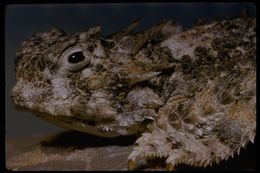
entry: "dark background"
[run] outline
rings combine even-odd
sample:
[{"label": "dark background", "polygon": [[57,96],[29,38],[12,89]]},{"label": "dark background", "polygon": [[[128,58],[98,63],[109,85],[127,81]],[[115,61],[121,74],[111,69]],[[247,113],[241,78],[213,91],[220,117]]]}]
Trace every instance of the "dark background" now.
[{"label": "dark background", "polygon": [[31,113],[18,111],[14,108],[10,99],[10,91],[15,83],[14,62],[16,50],[22,42],[36,33],[47,31],[50,27],[54,25],[70,33],[82,31],[93,26],[100,25],[104,35],[109,34],[119,29],[128,24],[136,18],[141,17],[142,19],[139,29],[143,29],[157,23],[166,18],[171,19],[179,23],[185,28],[190,28],[199,18],[207,22],[211,21],[213,18],[222,19],[229,17],[239,16],[242,10],[247,9],[250,15],[256,15],[256,8],[254,4],[250,3],[190,3],[108,3],[104,4],[62,4],[58,5],[52,4],[38,5],[8,5],[5,12],[5,95],[5,111],[6,139],[19,138],[37,135],[44,133],[50,133],[64,130],[33,116]]}]

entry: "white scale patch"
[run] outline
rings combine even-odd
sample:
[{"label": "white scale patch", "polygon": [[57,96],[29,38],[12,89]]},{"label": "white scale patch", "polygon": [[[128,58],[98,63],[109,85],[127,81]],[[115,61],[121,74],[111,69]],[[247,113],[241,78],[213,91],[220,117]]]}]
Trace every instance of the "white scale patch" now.
[{"label": "white scale patch", "polygon": [[161,47],[168,47],[170,49],[172,54],[176,59],[180,59],[182,55],[183,51],[184,50],[185,50],[185,54],[190,55],[192,55],[193,51],[193,47],[192,47],[184,40],[180,40],[179,37],[175,36],[173,36],[161,43]]},{"label": "white scale patch", "polygon": [[65,99],[70,95],[71,95],[71,90],[69,88],[69,81],[63,78],[61,78],[57,76],[55,76],[51,81],[51,82],[53,86],[53,88],[54,98],[58,98]]},{"label": "white scale patch", "polygon": [[87,68],[83,70],[82,73],[83,77],[85,78],[89,78],[95,74],[95,72],[93,72],[92,68]]}]

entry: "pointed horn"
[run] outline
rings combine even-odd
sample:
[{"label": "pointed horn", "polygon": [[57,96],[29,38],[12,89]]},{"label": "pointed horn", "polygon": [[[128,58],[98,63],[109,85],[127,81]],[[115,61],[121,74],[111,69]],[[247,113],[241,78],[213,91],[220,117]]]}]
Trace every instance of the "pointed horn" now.
[{"label": "pointed horn", "polygon": [[134,46],[133,54],[136,54],[148,41],[158,37],[162,36],[162,30],[165,25],[170,21],[168,20],[163,20],[162,22],[145,30],[138,33],[134,35],[136,42]]},{"label": "pointed horn", "polygon": [[245,18],[249,16],[249,11],[247,7],[245,10],[244,8],[240,14],[240,17],[243,18]]},{"label": "pointed horn", "polygon": [[89,38],[94,36],[97,37],[101,35],[102,35],[101,32],[101,28],[100,26],[96,26],[92,28],[90,28],[90,29],[86,31],[81,33],[79,37],[81,40],[85,40],[89,39]]},{"label": "pointed horn", "polygon": [[119,32],[113,33],[107,36],[107,38],[112,38],[116,40],[117,40],[130,33],[135,29],[137,28],[140,22],[141,18],[142,17],[140,17],[136,19],[127,26],[118,31]]},{"label": "pointed horn", "polygon": [[249,138],[252,143],[254,143],[255,133],[253,132],[254,133],[250,134]]}]

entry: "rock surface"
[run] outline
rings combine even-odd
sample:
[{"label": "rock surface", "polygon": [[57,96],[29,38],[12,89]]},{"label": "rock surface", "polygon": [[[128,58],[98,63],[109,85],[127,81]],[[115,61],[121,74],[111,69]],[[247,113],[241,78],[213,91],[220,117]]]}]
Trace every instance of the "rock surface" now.
[{"label": "rock surface", "polygon": [[[57,134],[40,136],[27,139],[21,139],[6,141],[6,168],[9,170],[23,171],[21,170],[47,170],[51,171],[62,170],[66,171],[101,170],[127,170],[127,158],[131,151],[136,138],[134,136],[128,137],[105,138],[101,138],[93,136],[72,131],[68,131]],[[256,144],[249,144],[246,149],[242,149],[241,155],[233,159],[231,158],[226,162],[222,162],[218,165],[206,169],[209,170],[256,170]],[[151,167],[139,168],[142,170],[165,170],[158,163],[152,165]],[[179,166],[176,170],[203,170],[206,168],[198,168]]]}]

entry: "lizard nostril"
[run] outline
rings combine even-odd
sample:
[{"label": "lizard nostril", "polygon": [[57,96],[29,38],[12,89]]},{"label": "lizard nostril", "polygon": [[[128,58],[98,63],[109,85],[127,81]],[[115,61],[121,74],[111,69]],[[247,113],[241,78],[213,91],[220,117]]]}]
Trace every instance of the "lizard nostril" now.
[{"label": "lizard nostril", "polygon": [[19,109],[20,108],[26,107],[25,106],[25,98],[20,94],[22,94],[20,88],[19,89],[17,85],[11,90],[10,95],[12,103],[16,106],[15,107]]},{"label": "lizard nostril", "polygon": [[18,93],[17,90],[14,89],[16,88],[13,88],[10,94],[11,100],[14,102],[19,95],[19,91]]},{"label": "lizard nostril", "polygon": [[18,105],[21,101],[22,100],[20,95],[16,93],[11,92],[13,93],[11,93],[11,98],[12,102],[16,105]]}]

